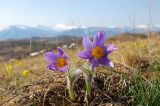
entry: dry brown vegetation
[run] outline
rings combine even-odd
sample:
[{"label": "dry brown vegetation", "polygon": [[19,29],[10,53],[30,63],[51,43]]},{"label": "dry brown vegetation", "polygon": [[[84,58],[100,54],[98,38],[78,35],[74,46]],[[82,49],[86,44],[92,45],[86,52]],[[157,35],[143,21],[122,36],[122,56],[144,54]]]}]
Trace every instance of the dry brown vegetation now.
[{"label": "dry brown vegetation", "polygon": [[[117,51],[110,55],[110,59],[114,62],[115,66],[116,67],[112,68],[100,67],[96,68],[97,74],[92,92],[91,97],[89,97],[88,104],[84,101],[85,90],[85,86],[83,77],[80,77],[75,86],[75,90],[78,96],[75,102],[69,99],[66,87],[65,75],[61,73],[55,72],[50,71],[46,69],[47,62],[44,61],[43,54],[35,57],[28,57],[13,61],[0,64],[1,69],[0,82],[0,104],[6,105],[35,106],[61,106],[65,105],[69,106],[73,105],[74,106],[88,105],[93,106],[108,106],[112,105],[117,106],[136,105],[140,105],[147,106],[145,105],[154,106],[158,106],[160,98],[160,57],[160,36],[155,35],[148,38],[142,35],[136,35],[131,36],[123,35],[117,36],[107,40],[106,44],[111,43],[115,45],[119,48]],[[89,63],[87,61],[77,58],[77,54],[82,48],[79,40],[76,44],[76,49],[66,49],[71,67],[72,71],[73,70],[85,63]],[[28,76],[22,76],[22,71],[25,69],[29,71]],[[6,64],[10,64],[11,68],[8,72],[5,67]]]}]

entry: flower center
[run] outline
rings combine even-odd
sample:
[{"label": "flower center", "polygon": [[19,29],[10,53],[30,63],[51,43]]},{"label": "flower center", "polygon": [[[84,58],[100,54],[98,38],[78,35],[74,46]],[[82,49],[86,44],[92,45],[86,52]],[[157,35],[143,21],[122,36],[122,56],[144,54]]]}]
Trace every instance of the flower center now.
[{"label": "flower center", "polygon": [[93,48],[92,47],[91,54],[95,59],[100,59],[102,56],[103,58],[104,52],[103,48],[102,48],[98,46],[97,46]]},{"label": "flower center", "polygon": [[56,60],[56,66],[59,68],[61,68],[65,66],[66,64],[67,66],[67,63],[65,59],[66,58],[61,58],[63,57],[59,58]]}]

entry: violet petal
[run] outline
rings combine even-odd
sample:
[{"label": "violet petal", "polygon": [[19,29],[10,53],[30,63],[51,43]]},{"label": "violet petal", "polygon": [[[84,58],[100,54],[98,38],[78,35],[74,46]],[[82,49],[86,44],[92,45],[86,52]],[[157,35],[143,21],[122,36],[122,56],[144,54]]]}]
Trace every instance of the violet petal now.
[{"label": "violet petal", "polygon": [[58,70],[65,73],[66,71],[67,73],[68,65],[65,66],[61,68],[58,68]]},{"label": "violet petal", "polygon": [[97,35],[94,37],[93,44],[95,46],[103,46],[105,43],[106,38],[105,33],[104,31],[99,31]]},{"label": "violet petal", "polygon": [[85,59],[87,59],[91,57],[91,55],[89,51],[87,50],[85,50],[81,52],[78,54],[78,57]]},{"label": "violet petal", "polygon": [[111,67],[114,67],[113,63],[108,59],[109,58],[104,57],[100,59],[99,58],[98,62],[103,65]]},{"label": "violet petal", "polygon": [[98,61],[93,58],[90,58],[89,61],[91,64],[92,69],[93,69],[98,66],[99,66],[99,63],[97,62]]},{"label": "violet petal", "polygon": [[109,54],[118,49],[117,47],[116,47],[112,44],[111,44],[106,47],[107,49],[107,54]]},{"label": "violet petal", "polygon": [[54,63],[58,57],[58,55],[57,55],[52,52],[47,52],[45,55],[45,60],[51,63]]},{"label": "violet petal", "polygon": [[60,48],[58,47],[57,49],[59,57],[60,55],[61,57],[64,53],[64,51]]},{"label": "violet petal", "polygon": [[51,64],[46,67],[50,70],[56,71],[57,69],[54,64]]},{"label": "violet petal", "polygon": [[91,40],[90,40],[88,36],[83,36],[83,43],[84,49],[85,47],[88,51],[89,50],[93,48],[93,44]]}]

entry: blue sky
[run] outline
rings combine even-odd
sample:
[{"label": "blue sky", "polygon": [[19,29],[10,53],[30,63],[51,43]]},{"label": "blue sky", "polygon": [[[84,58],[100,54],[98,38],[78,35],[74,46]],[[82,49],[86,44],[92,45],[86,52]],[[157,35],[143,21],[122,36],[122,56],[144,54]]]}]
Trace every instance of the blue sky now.
[{"label": "blue sky", "polygon": [[[135,21],[136,25],[147,25],[148,23],[148,0],[4,0],[0,0],[0,27],[11,25],[22,25],[33,26],[40,25],[51,26],[59,24],[69,24],[71,23],[80,26],[82,25],[87,26],[131,26],[133,22],[133,14],[134,16],[133,7],[133,1],[135,2]],[[158,25],[160,25],[160,0],[152,0],[152,16],[153,24]]]}]

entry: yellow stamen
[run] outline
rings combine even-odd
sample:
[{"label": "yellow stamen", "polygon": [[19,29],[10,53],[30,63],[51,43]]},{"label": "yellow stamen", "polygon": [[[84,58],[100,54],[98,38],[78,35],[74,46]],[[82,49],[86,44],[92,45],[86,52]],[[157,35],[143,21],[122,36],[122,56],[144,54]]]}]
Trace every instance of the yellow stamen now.
[{"label": "yellow stamen", "polygon": [[95,59],[99,59],[103,57],[104,53],[104,49],[98,46],[97,46],[93,48],[92,47],[91,54]]},{"label": "yellow stamen", "polygon": [[67,66],[67,63],[65,59],[66,58],[61,58],[63,57],[59,58],[56,60],[56,66],[59,68],[61,68],[65,66],[66,64]]}]

